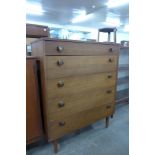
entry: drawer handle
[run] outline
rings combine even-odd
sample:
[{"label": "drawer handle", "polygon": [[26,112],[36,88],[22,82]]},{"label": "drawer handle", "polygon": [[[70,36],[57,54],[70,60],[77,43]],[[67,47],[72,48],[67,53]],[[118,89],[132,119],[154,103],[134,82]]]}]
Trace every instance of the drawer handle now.
[{"label": "drawer handle", "polygon": [[112,75],[110,73],[107,77],[110,79],[111,77],[112,79]]},{"label": "drawer handle", "polygon": [[106,93],[109,94],[113,91],[110,90],[107,90]]},{"label": "drawer handle", "polygon": [[62,106],[63,108],[65,104],[64,101],[59,101],[58,105],[61,109]]},{"label": "drawer handle", "polygon": [[59,126],[61,126],[61,127],[65,125],[65,123],[66,122],[63,121],[59,122]]},{"label": "drawer handle", "polygon": [[113,52],[113,48],[109,48],[109,52]]},{"label": "drawer handle", "polygon": [[110,62],[114,62],[113,61],[110,57],[108,61]]},{"label": "drawer handle", "polygon": [[64,64],[64,61],[62,60],[58,60],[57,63],[58,66],[60,66]]},{"label": "drawer handle", "polygon": [[64,82],[65,81],[62,80],[58,81],[58,85],[57,83],[58,87],[63,87],[64,86]]},{"label": "drawer handle", "polygon": [[57,46],[57,50],[58,52],[62,52],[64,49],[64,47],[62,46]]},{"label": "drawer handle", "polygon": [[105,107],[108,109],[110,109],[112,107],[109,105]]}]

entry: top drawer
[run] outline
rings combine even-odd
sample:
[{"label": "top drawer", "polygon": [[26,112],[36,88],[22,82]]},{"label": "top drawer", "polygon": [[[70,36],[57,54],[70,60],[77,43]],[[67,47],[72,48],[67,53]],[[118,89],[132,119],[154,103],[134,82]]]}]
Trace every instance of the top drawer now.
[{"label": "top drawer", "polygon": [[107,45],[99,43],[95,43],[81,42],[77,42],[53,41],[45,41],[45,55],[95,55],[112,54],[118,54],[119,48],[119,46],[115,45]]}]

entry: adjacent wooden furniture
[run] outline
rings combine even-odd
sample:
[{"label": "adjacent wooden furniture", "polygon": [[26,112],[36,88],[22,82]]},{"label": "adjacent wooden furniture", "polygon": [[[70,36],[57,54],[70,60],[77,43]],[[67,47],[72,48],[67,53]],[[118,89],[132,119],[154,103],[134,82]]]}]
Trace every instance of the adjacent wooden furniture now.
[{"label": "adjacent wooden furniture", "polygon": [[26,60],[26,143],[29,144],[37,141],[41,138],[43,133],[42,126],[41,116],[40,107],[40,102],[38,90],[38,86],[37,71],[37,62],[36,58],[32,57],[27,57]]},{"label": "adjacent wooden furniture", "polygon": [[35,38],[48,37],[49,35],[49,28],[46,26],[38,25],[30,24],[26,24],[26,36],[30,38]]},{"label": "adjacent wooden furniture", "polygon": [[49,35],[49,28],[46,26],[38,25],[30,24],[26,24],[26,54],[27,56],[31,56],[32,51],[31,50],[31,42],[32,42],[39,39],[39,38],[48,37],[49,37],[50,33]]},{"label": "adjacent wooden furniture", "polygon": [[48,140],[53,142],[55,152],[59,151],[58,150],[58,139],[66,134],[74,131],[93,123],[98,120],[105,118],[106,122],[106,127],[108,127],[109,121],[109,117],[114,113],[115,109],[116,85],[117,77],[119,44],[109,43],[104,44],[102,43],[88,42],[63,40],[51,39],[45,38],[47,39],[41,39],[32,43],[32,55],[40,58],[41,73],[42,91],[44,111],[44,116],[46,129],[46,133]]},{"label": "adjacent wooden furniture", "polygon": [[117,39],[116,35],[117,29],[116,27],[112,28],[108,27],[106,28],[102,28],[98,30],[98,43],[100,40],[100,32],[108,33],[108,37],[107,41],[110,42],[111,40],[111,34],[113,31],[114,35],[113,33],[113,39],[114,37],[113,42],[117,43],[116,42],[116,37]]},{"label": "adjacent wooden furniture", "polygon": [[124,103],[129,101],[129,47],[125,46],[120,45],[122,46],[120,46],[119,61],[119,70],[118,75],[117,88],[117,92],[116,103]]},{"label": "adjacent wooden furniture", "polygon": [[38,38],[28,38],[27,36],[26,41],[26,54],[27,56],[31,56],[32,52],[31,47],[31,42],[38,40]]}]

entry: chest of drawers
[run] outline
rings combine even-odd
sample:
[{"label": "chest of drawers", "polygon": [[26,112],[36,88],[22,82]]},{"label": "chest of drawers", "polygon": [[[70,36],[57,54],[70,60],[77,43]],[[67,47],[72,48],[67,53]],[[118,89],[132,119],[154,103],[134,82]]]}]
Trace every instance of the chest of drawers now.
[{"label": "chest of drawers", "polygon": [[44,116],[47,139],[53,142],[56,153],[57,149],[57,140],[66,134],[72,132],[88,125],[96,121],[101,119],[106,118],[106,125],[108,125],[109,116],[113,115],[115,108],[116,85],[118,62],[119,45],[115,44],[108,44],[90,42],[74,41],[61,40],[51,39],[46,38],[32,43],[32,55],[37,56],[40,60],[41,76],[42,92],[44,112]]}]

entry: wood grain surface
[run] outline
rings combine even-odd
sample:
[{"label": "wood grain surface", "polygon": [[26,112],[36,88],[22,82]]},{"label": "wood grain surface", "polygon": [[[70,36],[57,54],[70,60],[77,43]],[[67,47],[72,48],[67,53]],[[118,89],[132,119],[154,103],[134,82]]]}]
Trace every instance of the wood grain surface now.
[{"label": "wood grain surface", "polygon": [[107,116],[110,116],[114,111],[114,104],[108,104],[88,110],[80,112],[81,113],[76,113],[76,114],[65,117],[59,120],[53,120],[49,121],[49,138],[48,136],[49,141],[52,140],[54,140],[59,138],[66,134],[81,128],[86,126],[90,124]]},{"label": "wood grain surface", "polygon": [[[85,42],[74,42],[58,41],[45,41],[45,54],[48,55],[98,55],[109,54],[111,55],[116,54],[116,55],[118,54],[119,46],[113,45],[107,45],[94,43],[94,44],[89,43],[89,44]],[[63,48],[62,51],[58,51],[58,47],[62,47]]]},{"label": "wood grain surface", "polygon": [[[73,76],[81,75],[86,74],[98,73],[102,72],[115,71],[117,68],[117,61],[118,57],[116,56],[53,56],[54,57],[50,56],[46,57],[46,69],[47,75],[46,79],[53,79],[62,77]],[[60,59],[61,60],[65,63],[64,64],[59,66],[57,63]]]},{"label": "wood grain surface", "polygon": [[38,89],[38,84],[36,72],[36,59],[34,58],[27,58],[26,61],[26,140],[27,144],[29,144],[36,141],[40,138],[41,138],[43,133],[42,126],[41,114],[40,107],[40,103]]}]

